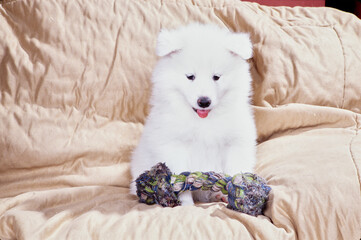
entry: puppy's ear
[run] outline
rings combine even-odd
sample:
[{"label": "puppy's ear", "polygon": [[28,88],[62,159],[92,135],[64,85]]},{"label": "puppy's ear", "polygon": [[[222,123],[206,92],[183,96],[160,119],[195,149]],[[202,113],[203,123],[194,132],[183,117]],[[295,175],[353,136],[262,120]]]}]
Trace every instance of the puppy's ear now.
[{"label": "puppy's ear", "polygon": [[230,33],[228,37],[227,46],[228,50],[232,53],[239,56],[245,60],[252,58],[253,54],[252,44],[250,38],[249,34],[245,33]]},{"label": "puppy's ear", "polygon": [[162,29],[159,34],[158,37],[156,49],[156,53],[159,57],[163,57],[179,51],[182,47],[181,41],[176,31]]}]

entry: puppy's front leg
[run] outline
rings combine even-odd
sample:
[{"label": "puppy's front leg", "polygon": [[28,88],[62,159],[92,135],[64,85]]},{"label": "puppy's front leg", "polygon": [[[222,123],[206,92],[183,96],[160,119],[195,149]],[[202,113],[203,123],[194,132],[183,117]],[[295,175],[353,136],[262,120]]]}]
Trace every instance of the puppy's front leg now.
[{"label": "puppy's front leg", "polygon": [[[157,152],[159,153],[158,158],[163,162],[165,162],[168,167],[171,171],[173,173],[179,174],[183,172],[189,171],[189,156],[187,147],[183,145],[178,142],[174,143],[169,141],[166,145],[163,144],[161,149]],[[180,194],[179,197],[182,206],[195,205],[193,200],[191,191],[187,191]]]},{"label": "puppy's front leg", "polygon": [[233,176],[238,173],[253,172],[253,170],[256,160],[256,149],[254,145],[249,144],[249,146],[241,146],[237,145],[231,146],[228,149],[225,160],[224,165],[224,173]]}]

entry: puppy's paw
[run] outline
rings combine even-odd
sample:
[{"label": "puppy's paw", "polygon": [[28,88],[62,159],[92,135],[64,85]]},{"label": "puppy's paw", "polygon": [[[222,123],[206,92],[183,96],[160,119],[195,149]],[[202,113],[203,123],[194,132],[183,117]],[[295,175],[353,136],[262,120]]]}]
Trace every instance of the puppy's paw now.
[{"label": "puppy's paw", "polygon": [[130,191],[129,189],[130,194],[137,195],[137,193],[136,182],[134,181],[130,183]]},{"label": "puppy's paw", "polygon": [[182,200],[181,202],[181,206],[190,206],[194,205],[194,201],[192,200],[187,200],[189,199],[185,200]]},{"label": "puppy's paw", "polygon": [[179,195],[179,199],[181,202],[181,206],[187,206],[194,205],[194,202],[192,197],[192,193],[189,191],[187,192],[183,192],[183,193]]}]

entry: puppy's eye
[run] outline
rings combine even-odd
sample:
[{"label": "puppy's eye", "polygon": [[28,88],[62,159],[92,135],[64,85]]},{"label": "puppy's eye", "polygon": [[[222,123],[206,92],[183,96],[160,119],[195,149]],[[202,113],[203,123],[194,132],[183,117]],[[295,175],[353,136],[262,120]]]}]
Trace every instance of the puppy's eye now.
[{"label": "puppy's eye", "polygon": [[191,81],[195,80],[195,75],[191,74],[187,75],[186,74],[187,79],[191,80]]},{"label": "puppy's eye", "polygon": [[218,81],[219,80],[221,76],[219,75],[213,75],[212,79],[215,81]]}]

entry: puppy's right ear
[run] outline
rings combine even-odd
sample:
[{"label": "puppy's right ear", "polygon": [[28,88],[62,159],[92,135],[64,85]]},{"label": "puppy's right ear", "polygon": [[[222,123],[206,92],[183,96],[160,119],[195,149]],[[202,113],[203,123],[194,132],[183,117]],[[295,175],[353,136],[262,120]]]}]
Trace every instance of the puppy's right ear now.
[{"label": "puppy's right ear", "polygon": [[176,31],[162,29],[159,34],[157,42],[156,50],[156,54],[160,57],[164,57],[165,56],[170,55],[181,50],[182,46],[181,41]]},{"label": "puppy's right ear", "polygon": [[228,38],[227,45],[228,43],[228,49],[234,54],[239,56],[245,60],[252,58],[253,52],[252,47],[252,43],[250,39],[250,35],[246,33],[231,33]]}]

